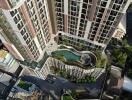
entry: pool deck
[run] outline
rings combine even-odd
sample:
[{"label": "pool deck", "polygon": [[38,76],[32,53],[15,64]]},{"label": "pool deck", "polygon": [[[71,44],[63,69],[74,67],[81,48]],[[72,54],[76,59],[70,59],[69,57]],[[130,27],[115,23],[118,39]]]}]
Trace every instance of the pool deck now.
[{"label": "pool deck", "polygon": [[73,61],[80,61],[81,55],[77,55],[73,52],[69,50],[65,49],[61,49],[61,50],[54,51],[53,53],[57,53],[55,55],[59,56],[57,55],[63,55],[66,59],[68,61],[72,60]]},{"label": "pool deck", "polygon": [[[73,63],[73,65],[77,65],[81,67],[83,66],[85,66],[85,65],[82,64],[81,57],[83,54],[88,54],[91,57],[91,62],[90,62],[91,64],[90,65],[86,65],[86,66],[90,66],[92,67],[95,66],[95,63],[96,63],[97,59],[96,57],[95,54],[92,53],[92,52],[89,51],[81,51],[81,52],[77,51],[77,50],[73,51],[69,49],[58,49],[58,50],[52,52],[53,53],[53,52],[57,52],[58,54],[57,55],[59,55],[59,51],[60,51],[60,55],[62,54],[68,63],[68,61],[70,62],[73,61],[74,62],[75,61],[75,62],[78,62],[78,63]],[[68,54],[65,54],[65,51],[67,51],[68,52]],[[77,56],[80,56],[80,58],[77,58]],[[73,58],[77,58],[77,60]],[[73,53],[71,54],[71,53]],[[68,59],[70,59],[68,60]],[[80,63],[78,64],[78,63]],[[71,47],[72,48],[72,47]],[[63,52],[64,51],[64,52]],[[52,54],[51,54],[52,55]],[[74,55],[73,54],[74,54]],[[73,55],[73,56],[72,55]],[[56,56],[57,57],[57,56]],[[72,65],[72,64],[71,64]],[[85,67],[84,68],[85,68]]]}]

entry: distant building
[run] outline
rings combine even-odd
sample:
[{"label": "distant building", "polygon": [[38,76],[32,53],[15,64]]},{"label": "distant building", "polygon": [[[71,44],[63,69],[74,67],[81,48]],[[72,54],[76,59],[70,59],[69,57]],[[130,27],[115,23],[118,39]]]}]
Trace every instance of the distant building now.
[{"label": "distant building", "polygon": [[120,23],[119,24],[112,37],[115,38],[119,39],[120,41],[126,34],[126,15],[124,15],[123,18],[122,18]]}]

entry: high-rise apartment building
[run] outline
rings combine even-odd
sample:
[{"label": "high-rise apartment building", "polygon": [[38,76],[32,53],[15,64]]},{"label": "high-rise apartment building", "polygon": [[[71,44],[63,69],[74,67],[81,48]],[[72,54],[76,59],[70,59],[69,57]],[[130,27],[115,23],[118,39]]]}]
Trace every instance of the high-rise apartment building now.
[{"label": "high-rise apartment building", "polygon": [[131,0],[0,0],[1,14],[0,16],[1,20],[1,39],[5,42],[3,42],[5,45],[17,59],[24,60],[24,59],[29,60],[38,61],[42,58],[44,53],[46,50],[45,48],[48,44],[52,36],[52,34],[56,34],[58,37],[57,43],[61,44],[65,43],[64,44],[72,46],[76,48],[81,47],[85,49],[86,50],[92,49],[94,50],[98,49],[100,50],[104,50],[112,36],[120,21],[122,17],[126,12],[126,10],[130,4]]},{"label": "high-rise apartment building", "polygon": [[[2,28],[1,33],[1,39],[5,42],[3,42],[5,45],[16,57],[18,59],[25,60],[23,59],[29,60],[38,61],[42,58],[44,53],[44,49],[46,46],[50,39],[52,30],[50,26],[51,25],[50,22],[47,6],[47,1],[45,0],[1,0],[0,2],[1,12],[0,19],[1,17],[0,24],[1,23],[0,27]],[[14,53],[12,52],[16,52],[19,54]]]},{"label": "high-rise apartment building", "polygon": [[131,1],[132,0],[51,0],[50,5],[52,5],[52,9],[50,6],[49,10],[51,8],[53,13],[55,14],[54,19],[53,21],[55,25],[52,24],[56,31],[59,35],[59,43],[64,43],[62,42],[67,41],[67,44],[76,47],[78,47],[81,42],[83,46],[84,47],[88,49],[90,48],[93,49],[98,49],[103,50],[107,45],[113,34],[119,23],[121,19],[129,5]]}]

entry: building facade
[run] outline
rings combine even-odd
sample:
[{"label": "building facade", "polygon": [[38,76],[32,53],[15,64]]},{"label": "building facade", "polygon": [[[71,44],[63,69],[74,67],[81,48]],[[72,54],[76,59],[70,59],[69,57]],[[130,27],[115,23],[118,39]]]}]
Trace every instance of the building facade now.
[{"label": "building facade", "polygon": [[45,48],[51,40],[52,34],[56,34],[54,35],[57,36],[57,43],[60,44],[64,44],[72,46],[76,48],[82,48],[85,50],[90,50],[90,49],[94,50],[98,49],[99,50],[104,50],[109,42],[115,31],[123,15],[125,14],[128,7],[131,1],[132,0],[1,0],[0,5],[1,9],[0,14],[1,39],[5,45],[16,58],[20,60],[39,61],[43,58],[43,55],[46,50]]},{"label": "building facade", "polygon": [[[12,73],[16,73],[14,72],[18,69],[19,65],[19,64],[16,60],[15,58],[14,60],[14,58],[3,44],[0,40],[0,70],[2,70],[6,72]],[[12,80],[12,76],[11,76],[6,73],[0,71],[0,83],[2,83],[6,85],[9,85],[10,83],[11,78]]]},{"label": "building facade", "polygon": [[[52,27],[56,26],[56,33],[60,34],[59,35],[58,43],[68,42],[65,44],[70,45],[76,47],[78,47],[80,43],[85,47],[93,49],[98,49],[102,50],[106,47],[119,23],[122,17],[126,12],[126,10],[128,7],[131,1],[132,0],[51,0],[52,2],[53,7],[51,8],[55,15],[53,23],[57,25],[55,25]],[[55,8],[54,10],[52,9]]]},{"label": "building facade", "polygon": [[124,15],[121,20],[119,24],[118,25],[118,26],[113,35],[113,38],[115,38],[119,40],[121,40],[126,34],[126,15]]},{"label": "building facade", "polygon": [[[3,21],[5,22],[1,22],[2,34],[3,33],[1,36],[2,39],[6,39],[4,43],[5,43],[7,48],[12,51],[12,49],[17,52],[19,53],[17,59],[23,60],[23,59],[27,60],[38,61],[42,58],[45,51],[45,48],[49,41],[50,41],[52,30],[50,26],[51,25],[50,22],[48,11],[47,2],[46,0],[11,0],[1,0],[0,3],[1,4],[0,6],[4,8],[1,9],[1,21]],[[4,24],[4,26],[2,25],[3,24]],[[8,31],[7,29],[8,27]]]}]

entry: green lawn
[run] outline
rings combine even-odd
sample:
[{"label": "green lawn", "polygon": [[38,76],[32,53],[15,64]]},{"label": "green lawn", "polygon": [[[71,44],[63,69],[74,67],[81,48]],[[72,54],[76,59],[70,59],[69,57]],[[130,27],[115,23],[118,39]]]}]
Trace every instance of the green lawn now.
[{"label": "green lawn", "polygon": [[72,96],[67,95],[65,96],[63,96],[63,100],[74,100],[70,97]]},{"label": "green lawn", "polygon": [[25,90],[29,91],[29,88],[33,85],[31,83],[27,83],[21,80],[20,81],[18,84],[18,88],[19,87]]}]

